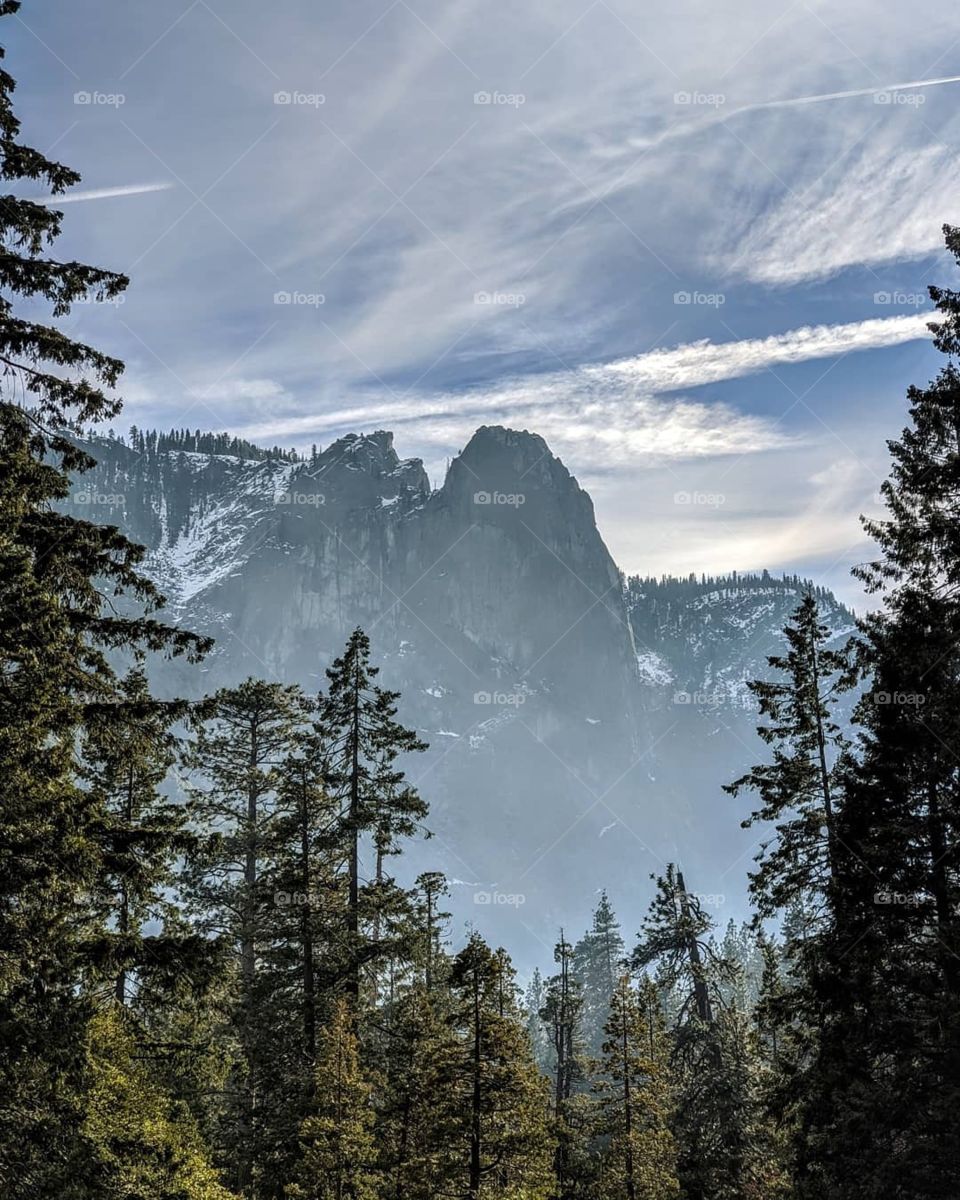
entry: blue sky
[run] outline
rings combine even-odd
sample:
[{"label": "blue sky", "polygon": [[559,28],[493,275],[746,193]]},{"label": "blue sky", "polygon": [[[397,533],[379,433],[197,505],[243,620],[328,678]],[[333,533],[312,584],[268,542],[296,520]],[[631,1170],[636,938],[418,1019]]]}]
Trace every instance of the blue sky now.
[{"label": "blue sky", "polygon": [[164,4],[28,0],[3,29],[27,139],[83,173],[58,252],[127,271],[134,281],[122,306],[78,306],[67,322],[73,332],[124,358],[127,424],[226,428],[260,440],[308,447],[352,430],[394,429],[400,455],[423,457],[434,479],[480,423],[503,423],[540,432],[594,497],[599,525],[617,561],[629,571],[803,570],[857,601],[848,567],[868,554],[856,514],[873,510],[886,465],[885,441],[904,425],[906,385],[930,378],[939,364],[924,327],[927,282],[954,282],[957,272],[941,248],[940,225],[960,221],[960,35],[954,3],[879,6],[859,0],[639,4],[639,0],[274,0],[171,0]]}]

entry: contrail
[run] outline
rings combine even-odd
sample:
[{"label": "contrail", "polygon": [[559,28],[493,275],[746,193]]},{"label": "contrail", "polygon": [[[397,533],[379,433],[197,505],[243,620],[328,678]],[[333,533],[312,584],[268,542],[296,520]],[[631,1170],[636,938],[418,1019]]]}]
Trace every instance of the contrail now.
[{"label": "contrail", "polygon": [[788,99],[768,101],[742,106],[724,115],[727,120],[741,113],[760,109],[795,106],[870,95],[910,91],[948,84],[960,82],[960,75],[958,75],[859,89],[847,90]]},{"label": "contrail", "polygon": [[671,126],[655,136],[647,139],[631,139],[631,144],[642,148],[658,146],[666,141],[694,136],[715,125],[726,123],[739,115],[762,110],[810,105],[851,98],[919,90],[947,84],[960,83],[960,75],[955,75],[865,88],[848,90],[746,104],[726,111],[718,111],[714,115],[694,122]]},{"label": "contrail", "polygon": [[64,204],[86,201],[142,194],[170,190],[174,186],[170,181],[144,184],[135,184],[109,188],[95,189],[33,199],[33,203],[45,206],[59,207]]}]

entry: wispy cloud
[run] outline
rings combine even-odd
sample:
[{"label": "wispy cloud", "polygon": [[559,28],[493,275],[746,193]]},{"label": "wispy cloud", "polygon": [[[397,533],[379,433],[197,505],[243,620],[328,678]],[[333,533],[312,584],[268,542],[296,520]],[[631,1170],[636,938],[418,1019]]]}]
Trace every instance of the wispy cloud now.
[{"label": "wispy cloud", "polygon": [[819,179],[803,194],[791,192],[734,242],[718,260],[758,282],[781,285],[828,277],[847,267],[910,260],[929,254],[942,244],[941,225],[960,216],[960,160],[951,146],[938,144],[907,148],[872,146],[860,150],[843,172]]},{"label": "wispy cloud", "polygon": [[512,379],[491,388],[413,396],[371,395],[352,405],[327,412],[261,421],[243,428],[244,436],[255,438],[325,438],[345,431],[383,426],[405,430],[406,440],[428,449],[457,449],[478,424],[500,422],[537,429],[556,449],[586,463],[594,453],[608,468],[635,465],[639,462],[690,459],[759,452],[787,444],[785,435],[767,418],[744,413],[731,406],[675,395],[709,384],[754,374],[768,368],[927,338],[927,316],[916,314],[830,326],[805,327],[765,338],[716,343],[704,340],[602,364]]}]

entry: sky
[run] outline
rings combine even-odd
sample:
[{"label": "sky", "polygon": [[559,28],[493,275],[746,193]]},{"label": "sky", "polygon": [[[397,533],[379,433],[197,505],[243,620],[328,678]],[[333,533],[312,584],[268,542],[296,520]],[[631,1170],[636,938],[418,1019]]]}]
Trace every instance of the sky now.
[{"label": "sky", "polygon": [[857,516],[877,512],[889,440],[904,426],[906,386],[928,381],[940,366],[929,336],[928,283],[955,284],[959,272],[942,247],[942,223],[960,223],[960,29],[953,0],[916,6],[861,0],[699,0],[271,0],[112,0],[29,0],[2,28],[26,139],[84,176],[62,202],[67,221],[57,254],[125,271],[133,281],[121,304],[75,306],[64,327],[127,362],[120,432],[129,425],[226,429],[257,441],[307,448],[349,433],[391,428],[401,457],[422,457],[434,482],[480,424],[503,424],[540,433],[593,497],[599,526],[616,561],[631,574],[800,570],[862,607],[849,567],[870,555]]}]

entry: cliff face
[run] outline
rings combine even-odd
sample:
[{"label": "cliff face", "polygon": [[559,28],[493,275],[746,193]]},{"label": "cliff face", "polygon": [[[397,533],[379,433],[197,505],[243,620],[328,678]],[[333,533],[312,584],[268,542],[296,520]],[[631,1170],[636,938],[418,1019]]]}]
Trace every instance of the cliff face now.
[{"label": "cliff face", "polygon": [[[679,856],[701,890],[714,896],[741,893],[749,840],[737,828],[742,813],[719,790],[762,752],[752,730],[756,720],[744,680],[765,672],[765,655],[780,648],[779,630],[800,596],[802,583],[761,577],[720,582],[623,580],[596,529],[592,501],[538,435],[484,426],[452,463],[442,487],[433,492],[420,461],[399,459],[389,432],[347,436],[305,462],[100,441],[92,447],[99,467],[79,481],[68,506],[75,514],[120,525],[147,548],[146,569],[168,597],[170,617],[217,640],[199,672],[171,662],[158,669],[158,688],[197,695],[254,674],[322,688],[325,669],[358,624],[370,635],[384,685],[402,691],[401,717],[432,745],[408,767],[431,806],[432,841],[411,857],[410,870],[437,866],[462,885],[454,888],[455,914],[520,947],[531,938],[551,943],[557,924],[587,913],[598,887],[607,886],[637,915],[649,892],[648,876]],[[827,597],[828,619],[836,628],[850,625],[850,614]]]}]

